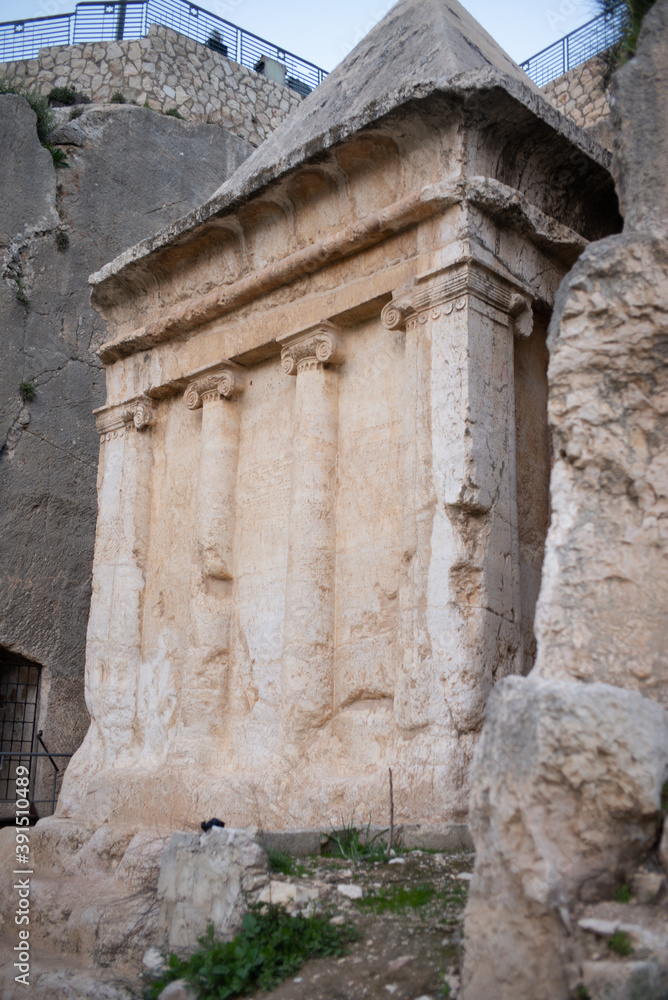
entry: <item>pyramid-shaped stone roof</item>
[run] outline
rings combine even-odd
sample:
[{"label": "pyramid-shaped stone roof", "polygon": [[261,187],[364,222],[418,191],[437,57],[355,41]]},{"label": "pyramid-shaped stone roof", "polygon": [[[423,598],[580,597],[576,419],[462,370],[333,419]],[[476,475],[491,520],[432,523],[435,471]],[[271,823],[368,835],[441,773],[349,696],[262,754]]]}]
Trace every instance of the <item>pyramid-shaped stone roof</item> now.
[{"label": "pyramid-shaped stone roof", "polygon": [[609,166],[609,155],[572,122],[555,109],[520,68],[457,0],[400,0],[340,64],[202,206],[156,236],[126,251],[90,279],[94,285],[185,234],[206,220],[244,200],[276,178],[411,100],[425,98],[437,92],[469,92],[500,87],[605,167]]}]

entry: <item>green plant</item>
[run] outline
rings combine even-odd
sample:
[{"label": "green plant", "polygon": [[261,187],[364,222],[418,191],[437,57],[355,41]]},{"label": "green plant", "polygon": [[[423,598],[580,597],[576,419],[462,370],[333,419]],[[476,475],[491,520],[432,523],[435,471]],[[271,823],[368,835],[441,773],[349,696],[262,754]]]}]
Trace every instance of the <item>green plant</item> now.
[{"label": "green plant", "polygon": [[69,120],[73,120],[79,118],[83,113],[84,108],[78,105],[70,110],[69,116]]},{"label": "green plant", "polygon": [[372,910],[376,915],[387,911],[394,912],[408,908],[417,908],[427,905],[433,898],[435,894],[434,886],[424,883],[413,887],[407,887],[403,885],[394,885],[388,888],[382,888],[378,893],[367,896],[357,902],[361,908]]},{"label": "green plant", "polygon": [[62,230],[57,230],[55,237],[56,246],[59,251],[65,251],[69,246],[69,237],[66,231]]},{"label": "green plant", "polygon": [[633,949],[628,935],[625,931],[617,930],[610,938],[608,942],[608,948],[621,956],[627,956],[633,953]]},{"label": "green plant", "polygon": [[342,821],[342,827],[339,831],[332,829],[323,853],[327,854],[333,857],[340,857],[352,862],[380,862],[386,860],[386,846],[379,838],[385,835],[388,831],[384,829],[369,839],[370,822],[367,826],[365,834],[362,840],[353,820],[347,825]]},{"label": "green plant", "polygon": [[22,381],[19,386],[19,393],[23,402],[29,402],[34,400],[37,394],[34,385],[29,381]]},{"label": "green plant", "polygon": [[123,104],[127,102],[124,96],[121,92],[117,90],[112,94],[110,99],[110,103],[114,103]]},{"label": "green plant", "polygon": [[22,286],[20,279],[17,279],[17,299],[20,303],[26,307],[29,305],[29,300]]},{"label": "green plant", "polygon": [[146,99],[144,103],[143,107],[150,109],[150,105],[148,99]]},{"label": "green plant", "polygon": [[76,103],[77,97],[76,91],[72,87],[64,86],[52,88],[48,94],[47,99],[50,105],[56,103],[65,106],[70,106]]},{"label": "green plant", "polygon": [[632,898],[631,888],[626,884],[619,887],[615,893],[615,901],[618,903],[625,904],[630,902]]},{"label": "green plant", "polygon": [[27,88],[6,76],[0,79],[0,94],[14,94],[24,97],[37,116],[36,128],[38,137],[41,143],[45,145],[47,136],[54,127],[55,119],[49,105],[47,96],[40,95],[36,89]]},{"label": "green plant", "polygon": [[635,55],[639,34],[645,17],[654,4],[655,0],[622,0],[621,5],[619,0],[596,0],[602,13],[609,15],[617,11],[620,5],[623,9],[623,25],[622,34],[620,38],[605,55],[604,59],[607,64],[607,78],[617,68]]},{"label": "green plant", "polygon": [[300,877],[308,873],[306,869],[303,865],[297,864],[294,858],[290,855],[288,851],[284,851],[269,849],[267,853],[269,861],[270,869],[275,872],[289,876],[296,875]]},{"label": "green plant", "polygon": [[442,982],[440,986],[439,993],[440,997],[444,1000],[448,1000],[451,996],[451,990],[450,985],[447,979],[443,978]]},{"label": "green plant", "polygon": [[63,149],[56,146],[44,143],[45,147],[49,150],[52,156],[53,163],[55,168],[65,168],[69,167],[69,163],[67,160],[66,155]]},{"label": "green plant", "polygon": [[576,1000],[591,1000],[590,996],[587,990],[581,983],[577,988],[576,993]]},{"label": "green plant", "polygon": [[180,113],[176,107],[168,109],[163,113],[169,116],[183,120],[184,120],[184,116],[180,114]]},{"label": "green plant", "polygon": [[263,908],[256,906],[244,916],[242,931],[230,942],[216,941],[212,924],[199,942],[200,947],[186,960],[173,954],[169,957],[167,970],[149,982],[143,995],[150,1000],[155,1000],[167,983],[183,977],[193,986],[200,1000],[222,1000],[245,995],[257,989],[270,990],[299,969],[306,960],[312,957],[340,956],[346,953],[347,944],[359,936],[353,926],[335,926],[323,917],[291,917],[283,908],[272,906]]}]

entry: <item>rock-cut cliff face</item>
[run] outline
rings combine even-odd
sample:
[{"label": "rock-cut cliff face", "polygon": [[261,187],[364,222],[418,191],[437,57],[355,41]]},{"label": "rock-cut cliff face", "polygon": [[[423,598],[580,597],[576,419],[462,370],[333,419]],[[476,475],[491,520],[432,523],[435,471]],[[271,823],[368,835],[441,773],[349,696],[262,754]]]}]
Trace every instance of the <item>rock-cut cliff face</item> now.
[{"label": "rock-cut cliff face", "polygon": [[136,106],[89,106],[79,118],[60,125],[53,138],[65,152],[69,166],[55,170],[50,153],[38,142],[33,111],[21,96],[0,96],[0,143],[11,154],[3,157],[0,209],[0,683],[7,687],[4,697],[21,699],[19,668],[23,658],[42,666],[37,724],[52,752],[73,752],[81,742],[89,722],[84,703],[84,653],[96,517],[96,475],[99,445],[91,410],[104,401],[104,375],[95,352],[104,338],[104,322],[90,307],[88,275],[123,250],[186,214],[209,196],[253,150],[249,144],[219,126],[187,123]]}]

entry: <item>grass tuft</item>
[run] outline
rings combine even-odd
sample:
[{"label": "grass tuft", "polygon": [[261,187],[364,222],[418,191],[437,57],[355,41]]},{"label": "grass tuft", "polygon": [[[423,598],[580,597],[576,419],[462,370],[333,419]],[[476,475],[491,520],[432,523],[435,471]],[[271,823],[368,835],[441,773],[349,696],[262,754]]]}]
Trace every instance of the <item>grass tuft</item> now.
[{"label": "grass tuft", "polygon": [[627,956],[632,954],[633,950],[629,935],[625,932],[618,929],[610,938],[608,942],[609,949],[621,956]]},{"label": "grass tuft", "polygon": [[631,902],[632,898],[632,893],[630,887],[625,884],[616,890],[614,898],[617,903],[624,904]]},{"label": "grass tuft", "polygon": [[32,401],[36,398],[37,394],[35,387],[30,381],[22,381],[19,386],[19,393],[23,402],[28,402]]},{"label": "grass tuft", "polygon": [[388,831],[384,830],[369,839],[370,824],[367,825],[365,837],[361,838],[358,830],[352,820],[348,825],[344,824],[340,830],[332,830],[324,849],[323,853],[332,857],[339,857],[352,862],[381,862],[387,860],[387,848],[384,842],[380,840]]},{"label": "grass tuft", "polygon": [[126,104],[126,99],[122,92],[117,90],[111,95],[110,99],[110,103],[119,104]]},{"label": "grass tuft", "polygon": [[362,909],[368,909],[377,914],[385,912],[396,912],[408,908],[418,908],[426,905],[431,902],[435,894],[435,888],[427,882],[413,887],[407,887],[399,884],[386,888],[381,889],[378,893],[367,896],[357,902]]},{"label": "grass tuft", "polygon": [[269,849],[267,852],[271,871],[279,873],[288,876],[302,876],[307,874],[307,869],[302,865],[298,864],[288,851],[284,851]]}]

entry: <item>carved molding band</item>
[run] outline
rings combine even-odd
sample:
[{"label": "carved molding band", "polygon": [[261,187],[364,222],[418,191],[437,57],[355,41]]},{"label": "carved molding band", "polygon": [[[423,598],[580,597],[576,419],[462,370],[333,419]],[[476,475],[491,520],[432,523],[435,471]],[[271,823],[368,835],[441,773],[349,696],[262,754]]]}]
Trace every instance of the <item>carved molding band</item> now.
[{"label": "carved molding band", "polygon": [[287,375],[296,375],[302,371],[318,368],[325,364],[337,364],[342,360],[338,342],[335,335],[335,327],[328,323],[322,323],[305,337],[298,339],[282,348],[281,357],[281,364]]},{"label": "carved molding band", "polygon": [[380,319],[387,330],[403,329],[414,323],[426,323],[428,319],[437,319],[443,314],[447,315],[465,308],[468,297],[474,297],[510,316],[518,333],[524,336],[530,334],[531,302],[528,296],[515,293],[511,285],[481,266],[473,262],[464,262],[427,279],[404,294],[400,294],[383,308]]},{"label": "carved molding band", "polygon": [[200,408],[204,402],[223,398],[228,399],[242,390],[243,387],[239,379],[231,369],[226,369],[216,372],[195,380],[188,385],[184,395],[184,400],[187,407],[192,410]]}]

